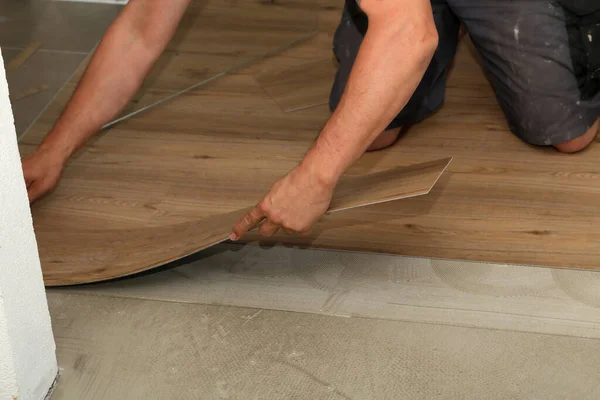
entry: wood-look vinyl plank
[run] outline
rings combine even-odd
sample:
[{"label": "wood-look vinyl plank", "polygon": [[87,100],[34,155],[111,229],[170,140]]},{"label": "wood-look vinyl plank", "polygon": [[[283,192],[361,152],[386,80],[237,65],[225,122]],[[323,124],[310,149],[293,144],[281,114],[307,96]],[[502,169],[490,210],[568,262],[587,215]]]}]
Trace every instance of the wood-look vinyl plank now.
[{"label": "wood-look vinyl plank", "polygon": [[[86,229],[70,230],[57,235],[54,227],[36,226],[37,238],[45,244],[39,249],[45,284],[49,286],[66,285],[95,282],[131,275],[181,258],[226,240],[230,234],[233,226],[250,208],[246,208],[227,213],[214,215],[205,218],[172,225],[149,226],[135,229]],[[444,159],[422,164],[398,168],[380,173],[347,179],[339,184],[330,207],[330,212],[337,212],[353,208],[427,194],[449,164],[452,159]],[[96,206],[110,214],[111,210],[105,206],[112,199],[95,199]],[[131,207],[134,212],[139,204],[121,203],[116,206]],[[134,220],[135,215],[127,215]]]},{"label": "wood-look vinyl plank", "polygon": [[[437,182],[442,173],[450,163],[450,158],[404,167],[397,167],[393,169],[377,172],[367,175],[348,178],[338,184],[336,196],[332,201],[330,206],[332,210],[340,211],[358,207],[362,205],[378,204],[401,198],[409,198],[429,193],[434,184],[427,184]],[[395,182],[395,185],[382,184],[382,182]]]},{"label": "wood-look vinyl plank", "polygon": [[314,106],[328,103],[329,95],[336,71],[336,67],[332,59],[330,58],[263,74],[257,77],[257,81],[265,90],[280,106],[286,112],[290,112]]},{"label": "wood-look vinyl plank", "polygon": [[331,219],[317,227],[314,235],[307,239],[280,236],[269,239],[251,237],[264,243],[293,243],[318,247],[386,252],[422,256],[591,269],[600,269],[600,263],[591,254],[599,254],[597,205],[600,198],[599,166],[596,158],[598,149],[594,146],[575,156],[561,154],[549,148],[539,148],[527,145],[510,133],[490,87],[467,47],[462,45],[448,87],[446,104],[434,117],[410,129],[397,145],[383,154],[366,154],[350,172],[364,172],[386,167],[400,159],[411,163],[427,154],[432,158],[454,155],[455,160],[450,167],[451,178],[438,197],[434,192],[428,197],[436,200],[429,209],[425,207],[426,197],[410,202],[404,201],[401,208],[383,205],[376,207],[380,212],[375,220],[371,212],[358,210],[354,218],[346,214],[338,220]]},{"label": "wood-look vinyl plank", "polygon": [[[600,203],[600,147],[596,144],[576,155],[562,155],[551,149],[527,146],[510,132],[490,86],[466,43],[462,42],[449,80],[445,105],[432,117],[410,128],[394,146],[381,152],[365,154],[347,173],[348,179],[397,167],[454,157],[447,171],[429,195],[326,215],[307,239],[280,235],[260,241],[264,243],[281,243],[328,248],[372,251],[416,256],[591,269],[600,269],[600,219],[596,205]],[[65,244],[84,228],[93,231],[144,231],[189,224],[240,209],[259,200],[270,185],[298,162],[329,116],[327,104],[286,114],[254,80],[259,75],[331,57],[331,35],[339,19],[339,10],[328,0],[319,0],[319,18],[329,21],[313,39],[229,75],[116,125],[93,140],[66,167],[63,179],[54,192],[31,207],[41,253],[51,254],[54,240]],[[75,84],[70,82],[20,142],[22,154],[28,154],[52,126]],[[168,83],[178,77],[161,76],[155,81],[162,89],[148,88],[145,96],[169,93]],[[177,233],[161,234],[161,242],[178,240]],[[259,240],[253,232],[244,241]],[[86,267],[87,260],[77,265]]]},{"label": "wood-look vinyl plank", "polygon": [[[119,116],[122,117],[215,76],[293,42],[316,30],[318,26],[316,0],[285,0],[274,3],[248,0],[236,1],[201,0],[192,2],[185,14],[173,38],[168,44],[165,52],[160,56],[131,102]],[[70,82],[75,83],[79,81],[91,57],[88,58]]]},{"label": "wood-look vinyl plank", "polygon": [[141,89],[123,115],[150,105],[159,100],[270,52],[296,40],[318,29],[317,9],[315,0],[283,0],[279,2],[203,0],[192,2],[185,14],[174,36],[146,79]]}]

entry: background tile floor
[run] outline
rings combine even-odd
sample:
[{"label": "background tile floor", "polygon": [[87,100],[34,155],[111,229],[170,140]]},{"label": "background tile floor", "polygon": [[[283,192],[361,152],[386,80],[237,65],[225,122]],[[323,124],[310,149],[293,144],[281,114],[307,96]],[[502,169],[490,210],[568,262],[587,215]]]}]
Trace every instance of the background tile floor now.
[{"label": "background tile floor", "polygon": [[59,2],[47,0],[22,0],[18,1],[0,0],[0,47],[5,64],[17,55],[32,41],[42,41],[42,47],[12,73],[7,74],[10,94],[18,93],[42,84],[47,84],[50,88],[32,96],[11,102],[18,136],[22,135],[47,106],[62,87],[71,77],[79,65],[94,48],[101,38],[105,30],[114,19],[122,7],[121,5],[69,2]]}]

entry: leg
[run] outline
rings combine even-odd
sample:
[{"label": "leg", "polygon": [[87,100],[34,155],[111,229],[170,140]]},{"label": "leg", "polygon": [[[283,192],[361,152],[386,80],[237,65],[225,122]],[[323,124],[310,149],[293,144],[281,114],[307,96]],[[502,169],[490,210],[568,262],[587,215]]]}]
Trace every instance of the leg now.
[{"label": "leg", "polygon": [[498,100],[513,132],[527,143],[543,146],[553,146],[560,151],[574,152],[582,149],[592,141],[597,131],[597,120],[600,115],[600,93],[584,100],[575,75],[563,9],[552,0],[517,0],[509,1],[481,0],[474,4],[474,0],[449,0],[450,4],[466,26],[488,72]]},{"label": "leg", "polygon": [[600,120],[598,118],[591,128],[581,136],[578,137],[569,141],[554,145],[557,150],[563,153],[575,153],[580,151],[587,147],[595,138],[598,132]]},{"label": "leg", "polygon": [[[371,145],[367,151],[374,151],[388,147],[394,143],[398,137],[401,127],[411,125],[424,119],[441,106],[444,100],[446,69],[454,57],[458,40],[459,22],[446,4],[433,4],[434,17],[440,38],[439,46],[425,75],[410,101],[385,130]],[[334,36],[334,52],[339,64],[339,66],[330,95],[330,109],[334,111],[342,96],[346,84],[366,30],[366,16],[360,12],[354,0],[347,0],[340,24]]]}]

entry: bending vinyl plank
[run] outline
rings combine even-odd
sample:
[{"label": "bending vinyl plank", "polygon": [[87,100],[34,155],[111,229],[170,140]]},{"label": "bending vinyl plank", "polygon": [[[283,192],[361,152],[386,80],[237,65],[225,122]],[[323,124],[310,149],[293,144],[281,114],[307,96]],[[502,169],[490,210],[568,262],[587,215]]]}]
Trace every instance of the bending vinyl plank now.
[{"label": "bending vinyl plank", "polygon": [[[37,228],[36,233],[38,238],[44,245],[39,248],[45,284],[49,286],[69,285],[102,281],[129,275],[147,270],[181,258],[226,240],[231,232],[233,224],[251,208],[246,208],[229,213],[215,215],[196,221],[164,226],[132,229],[88,230],[74,229],[57,235],[55,229]],[[426,194],[430,191],[451,160],[449,158],[421,164],[395,168],[391,170],[366,176],[347,179],[340,183],[329,210],[333,212]]]}]

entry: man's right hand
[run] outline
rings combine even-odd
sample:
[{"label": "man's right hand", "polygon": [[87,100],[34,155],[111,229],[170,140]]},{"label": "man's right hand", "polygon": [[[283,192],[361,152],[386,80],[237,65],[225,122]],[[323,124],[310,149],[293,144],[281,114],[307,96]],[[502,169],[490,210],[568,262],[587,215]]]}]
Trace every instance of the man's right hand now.
[{"label": "man's right hand", "polygon": [[66,158],[62,156],[59,152],[51,148],[40,147],[33,153],[23,159],[22,163],[23,171],[28,193],[30,204],[54,188],[59,180],[64,166],[66,162]]}]

